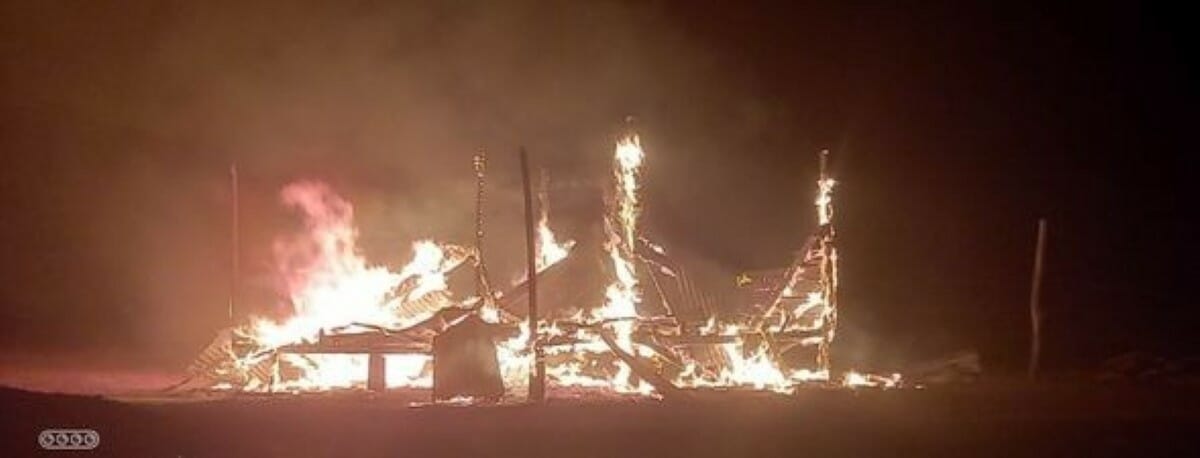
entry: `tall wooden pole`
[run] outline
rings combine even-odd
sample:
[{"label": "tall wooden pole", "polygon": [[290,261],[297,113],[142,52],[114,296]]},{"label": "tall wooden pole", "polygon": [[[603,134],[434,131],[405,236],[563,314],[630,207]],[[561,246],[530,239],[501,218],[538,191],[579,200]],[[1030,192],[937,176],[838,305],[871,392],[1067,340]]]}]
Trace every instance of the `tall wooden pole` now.
[{"label": "tall wooden pole", "polygon": [[484,196],[486,165],[486,157],[484,152],[480,151],[474,158],[473,164],[476,177],[475,247],[477,259],[476,278],[476,295],[482,300],[481,304],[488,304],[492,299],[488,286],[486,268],[483,251],[484,239]]},{"label": "tall wooden pole", "polygon": [[231,197],[232,201],[231,210],[231,261],[230,294],[227,312],[227,318],[232,325],[233,322],[235,309],[240,287],[239,274],[240,243],[239,236],[239,190],[238,173],[236,163],[232,163],[230,168],[231,186]]},{"label": "tall wooden pole", "polygon": [[545,394],[545,382],[544,361],[541,347],[538,341],[538,324],[539,318],[537,284],[537,247],[535,223],[535,213],[533,201],[527,151],[522,147],[520,151],[520,161],[523,182],[526,238],[527,251],[528,324],[530,331],[530,345],[533,357],[533,363],[530,374],[529,387],[529,401],[538,403],[543,402]]},{"label": "tall wooden pole", "polygon": [[1042,313],[1040,307],[1040,291],[1042,282],[1045,246],[1047,233],[1047,221],[1042,217],[1038,220],[1037,231],[1037,238],[1032,277],[1032,282],[1030,298],[1031,338],[1030,356],[1028,370],[1028,376],[1031,381],[1036,378],[1039,366],[1041,347],[1041,325]]}]

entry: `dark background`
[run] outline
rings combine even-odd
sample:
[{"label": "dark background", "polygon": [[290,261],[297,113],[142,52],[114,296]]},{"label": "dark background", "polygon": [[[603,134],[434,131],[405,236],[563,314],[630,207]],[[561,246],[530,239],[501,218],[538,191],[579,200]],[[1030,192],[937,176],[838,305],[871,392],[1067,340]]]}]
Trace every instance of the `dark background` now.
[{"label": "dark background", "polygon": [[[554,178],[552,221],[565,236],[579,237],[592,224],[614,137],[633,115],[647,150],[646,225],[669,249],[695,253],[731,271],[785,265],[815,222],[811,205],[818,149],[834,149],[843,280],[840,361],[858,366],[887,365],[964,348],[978,348],[993,369],[1019,369],[1028,347],[1027,299],[1036,218],[1049,218],[1045,364],[1051,371],[1085,367],[1124,350],[1195,354],[1194,308],[1187,281],[1195,276],[1192,207],[1185,190],[1196,169],[1190,157],[1197,96],[1180,12],[1147,5],[1093,2],[1085,6],[885,6],[652,2],[433,2],[429,4],[268,2],[6,2],[0,13],[0,201],[0,351],[10,368],[32,361],[180,369],[224,323],[229,257],[228,166],[238,162],[243,186],[243,258],[249,290],[267,291],[271,238],[296,229],[296,220],[277,204],[277,189],[294,178],[327,180],[356,205],[364,250],[371,261],[399,265],[413,238],[470,241],[472,190],[470,156],[483,147],[492,155],[489,222],[499,277],[512,276],[519,247],[515,148],[523,143]],[[256,297],[243,313],[271,311],[270,297]]]}]

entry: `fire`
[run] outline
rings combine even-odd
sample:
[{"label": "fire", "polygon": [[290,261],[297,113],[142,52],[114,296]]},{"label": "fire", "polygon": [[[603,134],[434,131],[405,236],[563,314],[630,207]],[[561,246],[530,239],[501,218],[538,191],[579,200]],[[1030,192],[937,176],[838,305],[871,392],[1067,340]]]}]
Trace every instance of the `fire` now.
[{"label": "fire", "polygon": [[850,388],[869,387],[894,388],[900,386],[902,379],[900,373],[895,373],[885,376],[870,374],[864,374],[853,371],[849,371],[843,377],[842,385]]},{"label": "fire", "polygon": [[536,267],[540,271],[566,258],[569,252],[570,248],[574,245],[574,241],[570,240],[563,242],[558,242],[555,235],[550,229],[544,215],[537,229],[537,239],[539,247],[536,263]]},{"label": "fire", "polygon": [[529,375],[533,361],[533,356],[529,350],[528,344],[531,336],[531,331],[527,322],[520,322],[519,327],[519,334],[498,343],[497,348],[497,354],[501,375],[505,385],[511,391],[524,391],[528,389]]},{"label": "fire", "polygon": [[720,332],[716,331],[717,325],[715,320],[711,319],[700,331],[702,335],[717,335],[733,338],[733,342],[719,345],[725,364],[716,372],[708,372],[701,370],[698,363],[690,358],[686,360],[684,370],[674,379],[677,385],[688,387],[742,387],[786,393],[794,392],[795,384],[828,381],[828,375],[824,372],[801,369],[787,372],[777,364],[764,345],[749,347],[744,337],[746,330],[745,326],[734,324],[721,325]]},{"label": "fire", "polygon": [[645,154],[641,146],[639,137],[635,135],[621,139],[618,143],[615,150],[615,164],[614,171],[616,187],[616,210],[620,227],[623,233],[620,239],[622,243],[626,244],[626,248],[631,251],[636,240],[638,217],[641,211],[638,193],[640,170]]},{"label": "fire", "polygon": [[[539,214],[535,231],[535,241],[537,248],[535,263],[535,268],[539,273],[565,259],[575,245],[575,241],[569,239],[561,241],[551,228],[549,222],[549,200],[545,189],[546,185],[544,178],[541,191],[538,192]],[[528,278],[528,272],[521,272],[513,281],[513,285],[525,282]]]},{"label": "fire", "polygon": [[828,151],[821,151],[820,161],[821,171],[818,183],[818,196],[814,203],[817,207],[820,232],[818,243],[819,247],[821,282],[821,313],[818,319],[818,329],[825,328],[825,336],[818,344],[818,366],[823,370],[828,371],[830,366],[829,348],[835,337],[837,322],[836,294],[838,287],[838,260],[837,249],[833,242],[834,237],[832,195],[833,188],[836,182],[826,174],[826,162]]},{"label": "fire", "polygon": [[[353,207],[323,183],[307,181],[290,184],[281,191],[281,201],[301,213],[305,229],[304,233],[275,241],[274,248],[281,287],[291,306],[291,315],[282,321],[254,318],[245,336],[262,349],[276,349],[285,345],[314,341],[320,333],[337,333],[336,329],[356,325],[368,325],[386,328],[402,328],[428,318],[429,313],[407,316],[399,312],[400,305],[446,289],[446,273],[464,260],[464,250],[426,240],[413,243],[413,259],[398,271],[393,271],[384,266],[371,266],[362,255],[357,244],[358,232],[354,224]],[[367,364],[365,355],[305,355],[283,354],[279,359],[300,372],[300,376],[282,381],[271,389],[323,389],[355,386],[364,382]],[[425,370],[430,361],[429,355],[387,355],[387,379],[390,386],[431,386],[431,381]],[[456,257],[449,254],[450,248],[460,253]]]},{"label": "fire", "polygon": [[[672,381],[680,387],[740,387],[790,393],[800,384],[830,381],[827,348],[834,335],[836,312],[833,295],[836,288],[836,252],[832,244],[832,192],[835,181],[823,174],[818,183],[818,195],[815,201],[820,225],[827,230],[821,241],[822,279],[820,290],[804,292],[805,301],[784,312],[792,316],[779,325],[768,327],[767,332],[801,331],[821,331],[821,335],[806,337],[799,342],[804,346],[818,346],[820,354],[816,368],[783,369],[762,338],[751,344],[746,337],[755,332],[750,326],[738,323],[718,323],[713,316],[699,331],[700,335],[726,337],[730,342],[717,345],[724,360],[718,369],[704,368],[687,354],[681,355],[683,366]],[[613,279],[606,289],[604,305],[592,310],[585,320],[581,314],[569,321],[600,323],[603,329],[612,332],[617,346],[635,356],[649,354],[632,338],[638,325],[639,284],[635,266],[636,244],[641,239],[637,228],[641,211],[639,191],[642,165],[645,155],[637,136],[629,136],[618,141],[614,154],[614,194],[605,223],[607,237],[605,247],[613,269]],[[577,357],[548,368],[549,375],[561,385],[610,388],[619,392],[649,394],[654,391],[649,384],[633,378],[631,367],[618,361],[618,371],[607,378],[585,370],[591,360],[585,356]],[[597,337],[594,328],[565,331],[552,327],[544,331],[552,335],[569,336],[580,342],[566,349],[554,349],[550,354],[600,355],[609,350]],[[900,376],[884,377],[848,372],[841,382],[846,386],[897,386]],[[646,240],[646,245],[659,254],[665,254],[664,248]],[[813,310],[820,312],[809,324],[802,321]],[[789,287],[782,293],[788,297],[798,293]]]},{"label": "fire", "polygon": [[[750,351],[746,351],[744,339],[739,339],[736,343],[722,344],[721,348],[728,362],[714,384],[721,386],[750,386],[756,389],[770,389],[774,391],[785,392],[790,391],[789,379],[775,363],[768,353],[766,348],[761,346]],[[721,335],[740,336],[743,327],[736,325],[730,324],[725,326]]]},{"label": "fire", "polygon": [[826,225],[831,223],[833,214],[832,199],[832,194],[833,188],[836,183],[834,179],[823,176],[818,180],[818,196],[814,202],[818,210],[818,225]]},{"label": "fire", "polygon": [[[484,321],[518,331],[496,344],[501,375],[510,393],[525,390],[533,358],[528,342],[556,337],[571,344],[546,347],[547,375],[553,384],[652,396],[655,389],[614,353],[623,352],[660,370],[679,388],[732,387],[789,393],[805,383],[830,383],[829,347],[836,332],[837,255],[832,222],[834,180],[822,172],[814,202],[820,228],[812,246],[791,270],[775,306],[757,321],[723,322],[713,315],[692,334],[680,335],[686,324],[669,317],[642,317],[637,310],[642,301],[637,264],[651,260],[639,258],[639,246],[664,257],[667,250],[640,235],[642,165],[646,156],[637,135],[620,138],[613,152],[613,190],[604,222],[606,263],[612,267],[602,304],[563,320],[541,320],[535,330],[497,305],[499,295],[454,299],[447,286],[447,274],[478,252],[425,239],[412,244],[412,260],[397,270],[369,263],[360,251],[352,206],[323,183],[308,181],[294,183],[281,190],[281,203],[300,213],[305,231],[274,242],[278,286],[289,313],[282,319],[257,318],[231,332],[250,344],[251,350],[218,349],[233,356],[233,367],[214,369],[221,374],[256,373],[240,389],[293,391],[361,387],[366,383],[368,355],[288,353],[284,346],[315,343],[331,335],[403,329],[427,319],[445,306],[477,313]],[[386,354],[387,387],[432,387],[432,357],[428,354]],[[535,235],[538,249],[535,268],[540,272],[569,257],[575,241],[560,239],[551,229],[544,184]],[[715,349],[703,361],[687,349],[674,351],[679,358],[663,357],[661,345],[642,339],[665,319],[671,323],[665,335],[699,338],[691,344]],[[885,376],[848,371],[836,382],[846,387],[897,387],[902,382],[899,373]],[[816,347],[816,363],[807,367],[782,366],[780,336],[801,347]],[[658,266],[665,275],[676,276],[667,266]],[[233,387],[223,379],[218,386]]]},{"label": "fire", "polygon": [[447,265],[448,260],[442,247],[432,241],[424,240],[414,243],[413,248],[414,256],[412,261],[401,270],[400,275],[401,279],[416,278],[416,286],[403,297],[405,301],[417,300],[431,292],[445,290],[447,286],[445,273],[453,266]]},{"label": "fire", "polygon": [[[635,266],[632,260],[635,249],[640,203],[638,194],[640,171],[644,155],[638,136],[630,136],[619,141],[615,150],[614,175],[616,184],[613,213],[606,221],[607,240],[605,247],[612,262],[614,278],[605,291],[605,305],[593,311],[592,318],[598,320],[616,320],[606,326],[612,330],[618,347],[635,355],[639,354],[632,340],[637,312],[636,308],[640,300]],[[650,389],[641,382],[633,382],[631,367],[621,362],[612,387],[622,392],[643,392]]]},{"label": "fire", "polygon": [[549,201],[546,182],[544,178],[542,187],[538,194],[539,206],[539,218],[536,230],[537,250],[536,267],[539,272],[566,258],[575,243],[573,240],[558,241],[556,235],[551,229],[549,223]]},{"label": "fire", "polygon": [[[497,344],[497,355],[504,384],[512,391],[527,391],[533,358],[529,345],[532,334],[528,321],[522,320],[517,323],[519,334]],[[539,208],[539,216],[536,230],[537,256],[535,260],[535,268],[539,273],[565,259],[575,244],[573,240],[560,241],[549,225],[549,201],[546,189],[546,181],[544,177],[542,186],[538,194]],[[488,323],[501,323],[500,309],[486,304],[480,310],[481,318]],[[513,284],[522,283],[528,279],[528,272],[524,272]]]},{"label": "fire", "polygon": [[388,323],[390,319],[384,306],[390,299],[391,293],[404,277],[383,267],[369,266],[357,248],[357,230],[353,224],[353,208],[323,183],[300,182],[286,186],[281,193],[282,202],[302,213],[306,232],[291,238],[275,240],[274,249],[281,286],[289,299],[293,314],[285,323],[277,323],[261,319],[255,322],[256,336],[265,346],[276,347],[314,336],[323,328],[356,322],[375,323]]},{"label": "fire", "polygon": [[544,332],[549,335],[568,335],[580,342],[567,348],[552,348],[547,353],[552,355],[570,352],[576,357],[547,368],[547,374],[560,385],[593,388],[608,388],[624,393],[650,394],[653,390],[650,385],[633,377],[632,369],[625,362],[617,361],[616,373],[603,375],[588,372],[584,367],[593,363],[596,356],[611,352],[597,332],[610,332],[617,346],[630,354],[639,355],[642,351],[632,338],[638,319],[637,306],[641,300],[634,258],[637,240],[637,228],[640,211],[639,182],[644,154],[639,138],[635,135],[621,138],[615,147],[613,164],[614,190],[605,222],[606,239],[604,247],[612,266],[613,278],[605,290],[604,303],[585,315],[581,312],[569,321],[593,324],[589,329],[574,329],[571,333],[549,326]]}]

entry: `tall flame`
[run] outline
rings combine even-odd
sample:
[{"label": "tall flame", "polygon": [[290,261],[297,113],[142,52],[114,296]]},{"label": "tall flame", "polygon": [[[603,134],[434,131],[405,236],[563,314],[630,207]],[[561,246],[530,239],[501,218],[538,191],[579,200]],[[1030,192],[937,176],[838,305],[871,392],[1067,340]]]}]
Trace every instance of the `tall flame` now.
[{"label": "tall flame", "polygon": [[536,262],[536,267],[539,272],[555,264],[568,256],[570,249],[575,245],[573,240],[558,241],[556,236],[549,226],[548,210],[544,202],[541,208],[536,234],[538,247]]},{"label": "tall flame", "polygon": [[[640,211],[639,190],[640,169],[644,158],[644,153],[638,137],[634,135],[622,139],[616,144],[614,166],[615,190],[613,215],[606,219],[606,229],[608,236],[605,247],[612,262],[614,278],[606,289],[604,306],[594,311],[592,318],[602,320],[616,320],[606,326],[611,327],[616,344],[626,351],[636,355],[638,351],[633,344],[632,335],[636,323],[632,320],[637,317],[637,305],[640,301],[636,272],[633,260],[637,238],[637,228]],[[631,367],[621,362],[614,382],[614,389],[627,392],[642,392],[648,390],[649,386],[639,381],[634,384]]]},{"label": "tall flame", "polygon": [[275,347],[315,336],[321,329],[355,322],[388,323],[391,318],[383,305],[392,300],[391,293],[405,277],[380,266],[369,266],[357,247],[358,232],[353,223],[353,207],[335,194],[326,184],[317,182],[298,182],[286,186],[281,192],[281,200],[286,205],[301,212],[306,231],[293,237],[277,239],[274,245],[278,276],[292,309],[293,315],[283,324],[262,320],[255,323],[261,343]]},{"label": "tall flame", "polygon": [[[615,149],[613,173],[615,187],[605,222],[606,239],[604,247],[613,266],[613,278],[605,290],[604,303],[584,315],[582,311],[570,320],[602,323],[603,330],[572,329],[568,334],[581,342],[568,348],[562,347],[547,349],[550,355],[573,353],[575,357],[547,367],[547,374],[559,385],[598,388],[610,388],[620,392],[648,394],[653,390],[650,385],[634,378],[630,367],[622,361],[617,361],[617,373],[601,375],[587,369],[594,356],[607,354],[611,351],[595,332],[611,332],[614,342],[624,351],[637,355],[640,351],[632,339],[640,296],[634,261],[634,254],[640,205],[638,192],[642,161],[645,155],[637,135],[619,139]],[[548,335],[567,335],[566,331],[551,326],[542,331]]]},{"label": "tall flame", "polygon": [[[300,234],[276,240],[274,248],[280,285],[291,309],[289,316],[281,321],[255,318],[246,334],[258,347],[269,349],[314,340],[319,334],[350,325],[361,324],[396,328],[410,325],[428,316],[406,316],[397,312],[400,305],[446,288],[445,273],[462,260],[450,257],[443,246],[431,241],[419,241],[413,244],[413,259],[397,272],[386,267],[369,265],[357,246],[358,233],[353,217],[353,207],[322,182],[304,181],[288,185],[281,192],[281,202],[301,213],[306,231]],[[272,388],[295,389],[317,389],[354,386],[365,382],[366,357],[341,355],[282,355],[281,359],[300,371],[300,375]],[[429,386],[431,382],[425,370],[430,358],[426,355],[388,355],[388,380],[390,386]]]},{"label": "tall flame", "polygon": [[539,218],[536,232],[538,248],[537,252],[536,267],[539,272],[552,265],[566,258],[570,250],[574,245],[574,240],[559,242],[555,234],[551,229],[549,223],[549,209],[550,205],[549,194],[549,174],[543,170],[541,177],[541,181],[538,192],[538,198]]}]

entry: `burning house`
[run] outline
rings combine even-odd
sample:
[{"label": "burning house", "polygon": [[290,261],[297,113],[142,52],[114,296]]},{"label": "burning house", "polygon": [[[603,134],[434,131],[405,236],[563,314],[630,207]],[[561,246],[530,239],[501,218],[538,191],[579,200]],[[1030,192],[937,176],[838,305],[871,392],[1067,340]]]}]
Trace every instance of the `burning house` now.
[{"label": "burning house", "polygon": [[[530,273],[508,288],[493,283],[484,264],[482,214],[485,162],[477,157],[478,201],[475,244],[470,246],[426,240],[414,243],[412,260],[398,270],[368,264],[357,247],[353,207],[322,183],[299,182],[282,189],[282,202],[302,214],[307,232],[293,240],[276,244],[275,251],[294,314],[282,320],[257,319],[222,331],[188,369],[190,378],[176,389],[281,392],[351,389],[431,388],[435,399],[540,399],[549,390],[573,389],[669,398],[699,388],[744,389],[789,392],[802,385],[895,386],[900,378],[847,373],[840,376],[831,373],[830,346],[836,337],[838,258],[833,206],[834,179],[826,173],[824,152],[814,205],[818,224],[787,269],[743,274],[734,279],[711,279],[675,257],[640,229],[642,167],[645,153],[636,134],[619,139],[613,151],[612,187],[607,199],[602,243],[577,244],[552,232],[544,180],[534,201],[525,166]],[[476,288],[467,294],[450,286],[471,280]],[[730,284],[728,294],[714,284]]]}]

